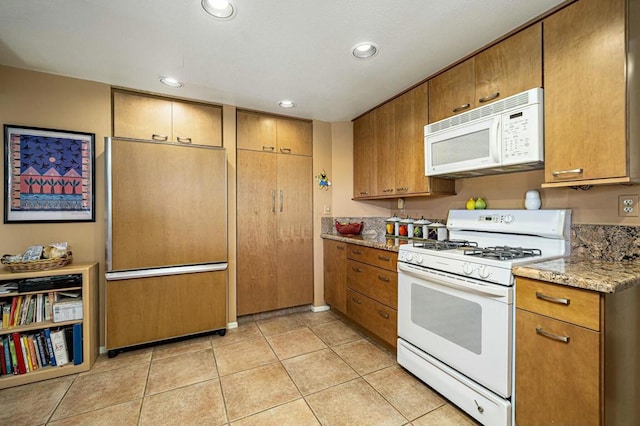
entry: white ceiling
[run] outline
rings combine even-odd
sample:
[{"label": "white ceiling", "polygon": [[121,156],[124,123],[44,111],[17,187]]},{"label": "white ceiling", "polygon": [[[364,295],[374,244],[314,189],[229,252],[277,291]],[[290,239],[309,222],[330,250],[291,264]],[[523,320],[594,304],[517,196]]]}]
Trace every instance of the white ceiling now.
[{"label": "white ceiling", "polygon": [[[94,81],[141,90],[332,122],[351,119],[562,2],[558,0],[233,0],[238,13],[233,19],[220,21],[204,13],[198,0],[1,0],[0,5],[0,64]],[[352,59],[351,47],[363,40],[378,43],[380,53],[369,61]],[[165,74],[184,81],[184,87],[179,89],[164,87],[157,79]],[[297,103],[296,109],[284,110],[276,105],[278,101],[287,98]]]}]

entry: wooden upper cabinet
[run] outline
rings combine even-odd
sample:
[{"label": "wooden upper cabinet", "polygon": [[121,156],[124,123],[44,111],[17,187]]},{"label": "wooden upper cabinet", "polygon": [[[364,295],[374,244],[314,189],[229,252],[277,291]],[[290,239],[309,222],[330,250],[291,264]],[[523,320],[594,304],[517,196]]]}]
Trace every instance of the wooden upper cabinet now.
[{"label": "wooden upper cabinet", "polygon": [[429,122],[435,122],[459,113],[467,111],[475,106],[474,60],[471,58],[440,74],[429,81],[430,86],[429,109]]},{"label": "wooden upper cabinet", "polygon": [[373,140],[375,145],[376,159],[376,171],[375,176],[377,189],[374,195],[393,195],[395,192],[395,175],[396,171],[395,162],[395,100],[385,104],[373,111]]},{"label": "wooden upper cabinet", "polygon": [[375,147],[373,140],[372,121],[373,111],[360,117],[354,121],[353,128],[353,182],[354,198],[364,198],[373,196],[376,191],[375,183],[376,167],[375,158],[376,154]]},{"label": "wooden upper cabinet", "polygon": [[237,111],[238,130],[237,135],[237,148],[259,151],[308,156],[312,156],[313,147],[312,138],[312,123],[309,121],[272,116],[264,114],[245,111]]},{"label": "wooden upper cabinet", "polygon": [[542,23],[537,23],[515,34],[475,56],[475,98],[476,106],[481,106],[516,94],[537,87],[542,87]]},{"label": "wooden upper cabinet", "polygon": [[637,138],[637,108],[629,99],[638,99],[637,72],[634,81],[627,82],[627,78],[634,78],[626,62],[626,48],[631,56],[640,54],[640,48],[637,43],[626,43],[624,31],[629,31],[629,40],[637,40],[638,24],[625,28],[626,15],[626,2],[622,0],[582,0],[570,5],[544,20],[545,130],[545,186],[562,186],[604,183],[620,183],[637,181],[639,160],[637,139],[630,143],[627,139],[628,135]]},{"label": "wooden upper cabinet", "polygon": [[214,146],[222,146],[222,111],[220,106],[180,101],[130,92],[113,90],[113,136],[127,138],[185,143],[192,144]]},{"label": "wooden upper cabinet", "polygon": [[429,122],[432,123],[469,110],[513,95],[537,87],[542,87],[542,24],[538,23],[513,35],[442,73],[430,80]]}]

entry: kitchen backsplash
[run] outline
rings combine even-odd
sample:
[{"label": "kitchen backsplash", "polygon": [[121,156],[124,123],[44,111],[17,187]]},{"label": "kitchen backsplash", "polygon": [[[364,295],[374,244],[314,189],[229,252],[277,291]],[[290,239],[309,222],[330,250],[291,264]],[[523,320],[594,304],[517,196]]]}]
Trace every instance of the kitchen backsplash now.
[{"label": "kitchen backsplash", "polygon": [[[615,225],[596,225],[575,224],[571,225],[571,249],[573,255],[595,259],[615,261],[635,260],[640,258],[640,227]],[[321,230],[322,234],[335,234],[335,220],[342,222],[364,222],[363,234],[373,237],[375,236],[383,238],[385,234],[385,218],[377,217],[322,217]],[[446,223],[446,219],[427,218],[432,222]]]}]

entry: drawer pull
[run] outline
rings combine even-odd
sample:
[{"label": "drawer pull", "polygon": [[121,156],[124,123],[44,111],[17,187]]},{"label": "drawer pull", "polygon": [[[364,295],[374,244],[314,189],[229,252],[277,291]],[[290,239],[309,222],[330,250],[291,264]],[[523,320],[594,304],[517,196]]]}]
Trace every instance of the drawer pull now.
[{"label": "drawer pull", "polygon": [[454,108],[452,111],[452,112],[456,113],[464,110],[469,108],[471,106],[469,103],[465,103],[467,104],[464,104]]},{"label": "drawer pull", "polygon": [[565,343],[569,343],[570,339],[568,336],[562,336],[551,333],[546,331],[539,327],[536,327],[536,333],[545,337],[558,341]]},{"label": "drawer pull", "polygon": [[286,154],[290,154],[291,152],[291,148],[280,148],[280,152]]},{"label": "drawer pull", "polygon": [[352,266],[352,270],[359,273],[360,272],[362,272],[362,269],[358,267],[354,266]]},{"label": "drawer pull", "polygon": [[168,136],[167,135],[153,134],[152,133],[152,138],[153,140],[162,141],[166,141],[168,140]]},{"label": "drawer pull", "polygon": [[385,282],[389,282],[390,280],[390,278],[382,275],[378,275],[378,279],[381,281]]},{"label": "drawer pull", "polygon": [[361,300],[357,299],[354,297],[352,297],[352,301],[358,304],[361,304],[362,303]]},{"label": "drawer pull", "polygon": [[336,246],[337,249],[340,250],[344,251],[345,249],[345,247],[343,246]]},{"label": "drawer pull", "polygon": [[382,317],[386,319],[389,319],[389,314],[384,312],[380,310],[378,310],[378,314]]},{"label": "drawer pull", "polygon": [[389,188],[387,189],[383,189],[382,192],[386,193],[390,193],[394,191],[394,189],[393,188]]},{"label": "drawer pull", "polygon": [[386,261],[387,262],[391,260],[389,257],[381,255],[378,255],[378,259],[382,261]]},{"label": "drawer pull", "polygon": [[558,178],[562,178],[561,174],[562,175],[571,174],[582,174],[583,172],[583,168],[576,168],[576,169],[557,171],[553,171],[552,173],[553,177]]},{"label": "drawer pull", "polygon": [[497,98],[501,95],[500,94],[499,92],[495,92],[491,94],[486,96],[479,99],[479,103],[484,103]]},{"label": "drawer pull", "polygon": [[362,191],[361,190],[360,195],[363,195],[364,196],[369,194],[370,193],[366,191]]},{"label": "drawer pull", "polygon": [[570,299],[562,298],[557,298],[549,296],[546,295],[539,292],[536,292],[536,298],[550,302],[559,304],[566,305],[568,306],[570,303]]},{"label": "drawer pull", "polygon": [[352,254],[359,255],[363,254],[362,253],[361,251],[354,249],[352,250]]},{"label": "drawer pull", "polygon": [[265,151],[274,151],[275,149],[275,147],[273,146],[262,146],[262,150]]},{"label": "drawer pull", "polygon": [[395,191],[400,192],[404,192],[408,191],[409,188],[407,187],[400,187],[395,189],[397,190]]},{"label": "drawer pull", "polygon": [[191,144],[192,143],[192,139],[189,137],[181,137],[179,136],[176,138],[179,143]]}]

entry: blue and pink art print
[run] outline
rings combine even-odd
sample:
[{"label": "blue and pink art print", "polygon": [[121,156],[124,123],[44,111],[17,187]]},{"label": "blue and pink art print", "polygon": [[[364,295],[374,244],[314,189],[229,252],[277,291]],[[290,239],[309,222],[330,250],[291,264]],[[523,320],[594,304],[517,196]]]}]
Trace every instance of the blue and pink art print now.
[{"label": "blue and pink art print", "polygon": [[93,178],[94,158],[94,134],[5,125],[5,223],[18,222],[46,222],[95,221],[94,205],[94,182]]}]

